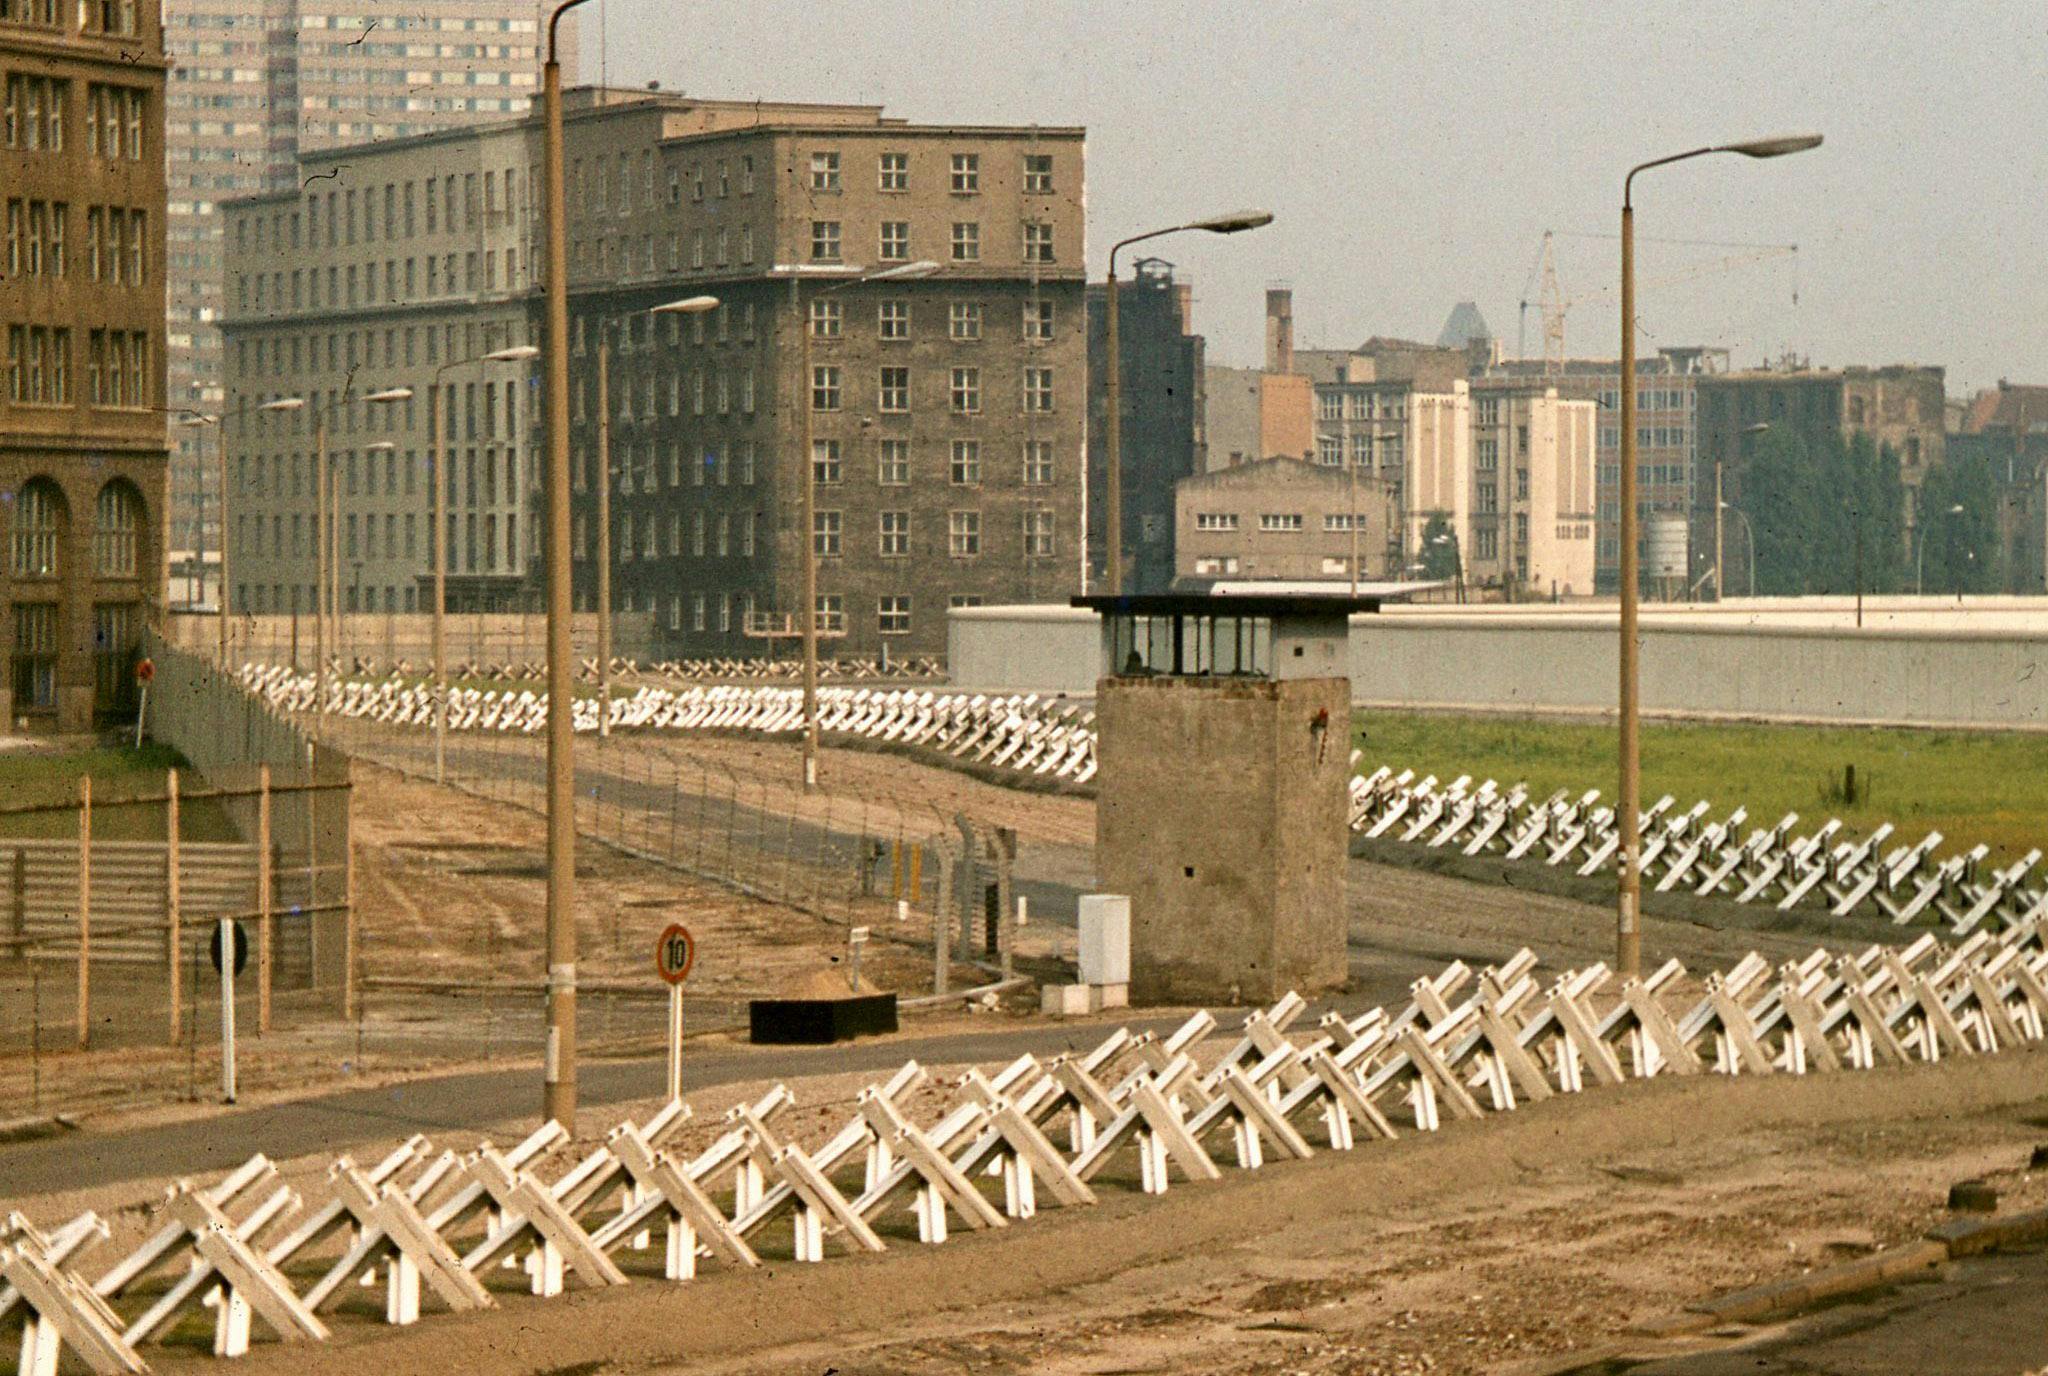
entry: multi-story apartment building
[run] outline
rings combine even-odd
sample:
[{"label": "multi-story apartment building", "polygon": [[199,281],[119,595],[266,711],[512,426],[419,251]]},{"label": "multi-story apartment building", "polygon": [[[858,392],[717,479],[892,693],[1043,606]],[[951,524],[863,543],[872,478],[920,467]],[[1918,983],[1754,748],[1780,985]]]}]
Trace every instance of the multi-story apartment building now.
[{"label": "multi-story apartment building", "polygon": [[[1726,371],[1727,350],[1686,346],[1665,348],[1637,361],[1637,452],[1639,529],[1655,518],[1691,520],[1698,457],[1697,390],[1699,379]],[[1501,361],[1487,370],[1488,377],[1556,388],[1561,397],[1596,401],[1600,409],[1596,451],[1597,528],[1596,578],[1599,589],[1611,592],[1616,585],[1619,559],[1620,379],[1618,359],[1568,359],[1557,365],[1530,359]],[[1693,531],[1691,563],[1695,582],[1712,564],[1711,509],[1707,510],[1705,532]]]},{"label": "multi-story apartment building", "polygon": [[[536,128],[525,121],[423,135],[309,156],[301,164],[304,188],[259,195],[224,204],[226,439],[232,454],[229,503],[230,607],[240,613],[311,611],[315,581],[313,440],[320,415],[327,418],[331,488],[338,507],[336,556],[343,610],[411,611],[430,604],[433,474],[447,484],[448,605],[455,610],[504,610],[520,604],[526,583],[537,398],[531,361],[488,361],[486,354],[528,342],[533,326]],[[277,396],[303,396],[308,408],[286,415],[251,408]],[[410,388],[412,398],[385,408],[361,400],[370,392]]]},{"label": "multi-story apartment building", "polygon": [[[794,627],[800,605],[802,537],[817,548],[822,621],[847,652],[941,650],[948,605],[1062,596],[1078,581],[1085,360],[1081,130],[906,125],[871,107],[708,102],[657,93],[584,91],[565,101],[576,601],[595,606],[598,486],[597,355],[608,345],[610,528],[615,608],[651,613],[664,651],[744,653],[764,647],[746,631]],[[272,394],[319,396],[334,410],[329,443],[340,472],[343,604],[360,578],[364,606],[406,608],[432,570],[424,523],[432,416],[458,428],[449,460],[451,597],[493,607],[538,588],[539,414],[526,367],[473,360],[539,336],[537,126],[521,122],[335,151],[308,161],[303,190],[229,205],[227,367],[237,405]],[[231,563],[255,610],[312,605],[309,425],[303,413],[231,430],[239,492],[231,511]],[[342,400],[389,386],[412,387],[414,400],[373,412]],[[805,461],[818,480],[815,529],[797,525]],[[701,314],[657,314],[653,307],[709,294],[719,305]],[[930,275],[867,283],[863,275],[927,262]],[[379,484],[351,489],[351,454]]]},{"label": "multi-story apartment building", "polygon": [[[577,599],[594,598],[594,347],[602,330],[619,341],[611,376],[613,598],[621,609],[654,612],[658,643],[683,653],[759,650],[746,631],[794,627],[800,619],[802,538],[817,550],[820,621],[842,653],[941,653],[948,607],[1063,597],[1078,584],[1086,375],[1082,204],[1084,132],[1077,128],[916,125],[885,118],[877,107],[650,102],[570,117],[566,126],[571,233],[572,384],[578,394]],[[696,293],[718,297],[715,312],[651,316],[651,307]],[[798,528],[804,463],[817,481],[814,529]],[[862,282],[865,274],[935,264],[928,277]]]},{"label": "multi-story apartment building", "polygon": [[[1131,266],[1130,278],[1119,280],[1119,326],[1123,548],[1126,588],[1138,592],[1165,590],[1176,576],[1175,483],[1207,468],[1204,339],[1192,330],[1192,284],[1175,278],[1172,263],[1145,257]],[[1106,426],[1106,284],[1096,283],[1088,288],[1089,334],[1089,559],[1092,572],[1106,568],[1107,471],[1103,449]]]},{"label": "multi-story apartment building", "polygon": [[[164,23],[172,69],[167,100],[171,404],[211,413],[224,407],[219,321],[228,308],[220,202],[249,194],[297,189],[301,159],[325,149],[395,139],[522,114],[538,85],[546,6],[537,0],[357,0],[342,14],[304,0],[166,0]],[[199,588],[219,542],[218,515],[194,436],[180,431],[172,473],[173,597],[210,600]],[[574,76],[574,17],[563,25],[565,72]]]},{"label": "multi-story apartment building", "polygon": [[1356,573],[1358,580],[1399,576],[1399,570],[1386,567],[1390,527],[1396,513],[1389,486],[1376,478],[1287,457],[1247,462],[1182,479],[1175,488],[1177,580],[1222,579],[1346,582]]},{"label": "multi-story apartment building", "polygon": [[0,325],[5,369],[0,391],[0,510],[7,555],[0,576],[0,639],[12,654],[0,721],[69,731],[89,729],[97,715],[127,709],[145,613],[162,597],[166,423],[163,388],[164,284],[163,41],[156,8],[132,0],[0,0],[0,207],[6,233],[0,259]]}]

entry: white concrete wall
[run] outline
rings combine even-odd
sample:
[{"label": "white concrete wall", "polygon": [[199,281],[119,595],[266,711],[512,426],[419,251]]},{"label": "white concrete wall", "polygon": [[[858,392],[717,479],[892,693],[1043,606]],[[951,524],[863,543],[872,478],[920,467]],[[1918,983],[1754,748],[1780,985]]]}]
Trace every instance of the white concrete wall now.
[{"label": "white concrete wall", "polygon": [[[1938,599],[1872,599],[1863,629],[1854,627],[1846,599],[1647,612],[1643,624],[1642,689],[1645,712],[1674,716],[2048,729],[2048,605],[1989,598],[1961,610]],[[1496,607],[1452,613],[1417,606],[1353,618],[1351,642],[1354,699],[1361,704],[1435,709],[1611,715],[1617,696],[1617,641],[1612,603],[1549,608]],[[985,607],[951,612],[949,669],[954,683],[969,690],[1089,694],[1099,670],[1099,640],[1093,613],[1063,607]]]}]

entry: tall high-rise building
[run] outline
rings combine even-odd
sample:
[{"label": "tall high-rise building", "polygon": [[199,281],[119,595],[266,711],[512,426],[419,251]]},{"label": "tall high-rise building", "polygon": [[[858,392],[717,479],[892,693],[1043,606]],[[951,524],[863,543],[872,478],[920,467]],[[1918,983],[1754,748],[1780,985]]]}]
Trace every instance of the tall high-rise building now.
[{"label": "tall high-rise building", "polygon": [[[354,0],[344,16],[313,0],[165,0],[164,19],[170,70],[167,119],[169,203],[169,404],[215,414],[223,407],[220,321],[224,288],[219,201],[255,193],[293,189],[301,157],[323,149],[409,136],[522,114],[539,87],[546,5],[537,0]],[[191,437],[181,436],[171,475],[172,598],[210,602],[204,569],[219,546],[218,516]],[[564,21],[565,77],[574,76],[573,27]]]},{"label": "tall high-rise building", "polygon": [[0,642],[9,652],[9,673],[0,682],[0,721],[77,732],[130,705],[134,664],[147,610],[162,595],[165,417],[162,411],[164,306],[163,45],[157,7],[132,0],[0,0],[0,199],[6,233],[0,252],[0,533]]}]

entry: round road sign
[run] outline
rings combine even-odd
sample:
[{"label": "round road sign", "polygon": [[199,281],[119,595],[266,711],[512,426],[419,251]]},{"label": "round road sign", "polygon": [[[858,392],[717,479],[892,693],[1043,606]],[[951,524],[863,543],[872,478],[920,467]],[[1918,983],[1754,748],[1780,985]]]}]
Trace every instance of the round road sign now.
[{"label": "round road sign", "polygon": [[[232,971],[235,976],[241,974],[246,967],[249,951],[249,944],[245,928],[237,921],[230,924],[232,935]],[[209,952],[212,964],[217,973],[223,973],[224,955],[221,924],[216,922],[209,946]]]},{"label": "round road sign", "polygon": [[656,943],[655,964],[659,977],[668,984],[679,985],[686,979],[694,963],[696,953],[695,942],[688,929],[679,924],[670,924],[661,934]]},{"label": "round road sign", "polygon": [[136,666],[135,675],[138,683],[146,685],[153,681],[155,670],[153,660],[143,657]]}]

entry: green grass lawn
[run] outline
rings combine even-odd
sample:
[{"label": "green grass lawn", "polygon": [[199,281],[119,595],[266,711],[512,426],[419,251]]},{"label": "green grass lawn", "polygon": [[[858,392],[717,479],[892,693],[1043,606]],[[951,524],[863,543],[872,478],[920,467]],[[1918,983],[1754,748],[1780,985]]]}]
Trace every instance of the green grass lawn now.
[{"label": "green grass lawn", "polygon": [[[1896,826],[1895,842],[1914,843],[1931,829],[1944,833],[1943,854],[1984,843],[2001,864],[2048,843],[2048,734],[1646,722],[1642,734],[1642,795],[1645,807],[1668,792],[1682,809],[1706,798],[1715,817],[1744,805],[1753,824],[1772,825],[1788,811],[1800,814],[1802,831],[1835,816],[1860,835],[1887,821]],[[1539,800],[1562,786],[1579,792],[1596,787],[1610,803],[1619,785],[1615,725],[1372,711],[1355,721],[1362,773],[1384,764],[1449,781],[1462,773],[1508,785],[1522,781]],[[1843,770],[1851,764],[1868,795],[1851,807],[1838,800]]]},{"label": "green grass lawn", "polygon": [[[139,750],[110,743],[65,750],[39,748],[0,753],[0,808],[17,809],[36,804],[54,804],[50,810],[0,811],[0,838],[71,838],[77,835],[76,803],[80,778],[89,775],[93,782],[93,833],[101,840],[162,840],[165,817],[161,803],[127,803],[123,800],[162,797],[168,770],[179,768],[184,790],[203,790],[207,785],[175,749],[151,741]],[[198,797],[182,804],[180,834],[190,841],[235,840],[235,832],[218,802]]]}]

